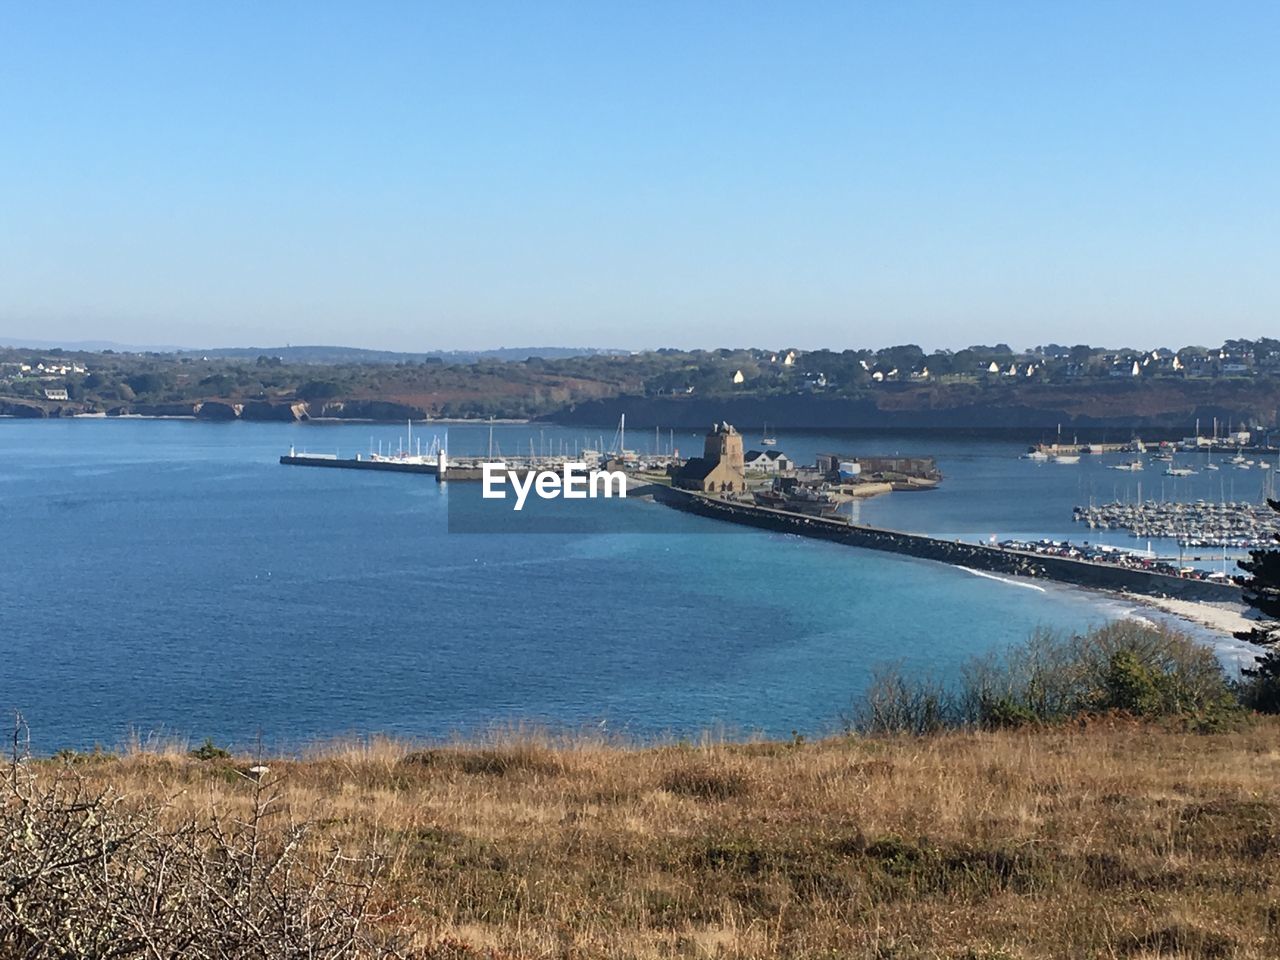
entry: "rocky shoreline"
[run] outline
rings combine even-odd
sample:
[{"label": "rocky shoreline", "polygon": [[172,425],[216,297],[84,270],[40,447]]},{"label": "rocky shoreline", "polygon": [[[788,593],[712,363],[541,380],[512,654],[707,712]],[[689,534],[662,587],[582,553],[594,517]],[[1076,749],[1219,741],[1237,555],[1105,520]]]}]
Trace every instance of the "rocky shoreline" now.
[{"label": "rocky shoreline", "polygon": [[214,422],[246,421],[255,422],[402,422],[406,420],[446,423],[524,423],[529,421],[520,418],[476,419],[431,417],[423,407],[390,401],[370,400],[331,401],[313,405],[303,401],[240,401],[208,400],[190,403],[123,404],[104,410],[73,402],[48,404],[0,399],[0,418],[21,419],[181,419]]}]

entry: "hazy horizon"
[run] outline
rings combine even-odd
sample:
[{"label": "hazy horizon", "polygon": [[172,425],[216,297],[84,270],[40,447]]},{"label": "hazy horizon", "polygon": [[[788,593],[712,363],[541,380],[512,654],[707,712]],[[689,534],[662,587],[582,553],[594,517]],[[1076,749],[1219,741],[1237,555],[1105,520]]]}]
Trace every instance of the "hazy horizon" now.
[{"label": "hazy horizon", "polygon": [[1264,335],[1280,314],[1280,170],[1276,170],[1279,7],[1271,4],[1041,5],[912,3],[763,5],[427,4],[173,6],[75,3],[11,7],[0,49],[0,130],[12,148],[0,154],[0,331],[19,339],[192,345],[329,344],[411,352],[494,349],[504,344],[635,349],[754,344],[834,349],[914,343],[931,350],[979,343],[1177,346]]},{"label": "hazy horizon", "polygon": [[[751,350],[782,351],[789,349],[804,351],[827,349],[837,353],[847,349],[876,351],[909,344],[894,342],[803,347],[793,343],[725,343],[712,346],[697,346],[676,343],[632,348],[607,344],[518,343],[469,348],[427,347],[398,350],[363,346],[357,343],[237,343],[188,345],[170,344],[141,344],[107,340],[72,341],[56,339],[7,337],[0,334],[0,348],[39,350],[60,349],[85,352],[119,351],[132,352],[183,353],[296,349],[334,349],[410,355],[433,354],[470,354],[525,350],[538,351],[558,350],[609,353],[642,353],[668,349],[690,352],[698,350]],[[1228,339],[1258,340],[1264,337],[1237,336],[1229,333],[1216,339],[1183,343],[1111,341],[1086,344],[1094,349],[1139,351],[1161,349],[1177,350],[1194,346],[1215,349]],[[1008,346],[1014,353],[1025,353],[1047,345],[1076,346],[1083,342],[1050,339],[1034,343],[991,341],[983,344],[976,341],[958,346],[944,346],[915,343],[927,354],[939,351],[956,351],[974,347]]]}]

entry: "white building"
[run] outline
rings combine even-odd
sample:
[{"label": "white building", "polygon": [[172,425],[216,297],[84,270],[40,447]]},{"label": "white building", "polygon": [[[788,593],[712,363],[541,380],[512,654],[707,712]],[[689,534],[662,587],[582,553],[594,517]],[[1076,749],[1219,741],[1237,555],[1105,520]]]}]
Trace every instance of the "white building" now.
[{"label": "white building", "polygon": [[744,469],[749,472],[773,474],[791,473],[794,466],[791,460],[781,451],[773,450],[764,451],[756,450],[750,450],[744,456]]}]

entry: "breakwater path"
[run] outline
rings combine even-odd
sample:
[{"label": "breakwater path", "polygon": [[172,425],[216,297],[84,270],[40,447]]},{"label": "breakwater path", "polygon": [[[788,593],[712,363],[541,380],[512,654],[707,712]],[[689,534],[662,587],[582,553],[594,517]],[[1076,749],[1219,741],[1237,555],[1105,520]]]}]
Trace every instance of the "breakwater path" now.
[{"label": "breakwater path", "polygon": [[1033,553],[1006,548],[937,538],[804,515],[710,497],[696,493],[665,487],[654,487],[655,499],[672,507],[719,520],[947,563],[992,573],[1050,580],[1092,588],[1123,591],[1149,596],[1213,602],[1238,602],[1241,597],[1240,589],[1232,583],[1179,577],[1139,568]]}]

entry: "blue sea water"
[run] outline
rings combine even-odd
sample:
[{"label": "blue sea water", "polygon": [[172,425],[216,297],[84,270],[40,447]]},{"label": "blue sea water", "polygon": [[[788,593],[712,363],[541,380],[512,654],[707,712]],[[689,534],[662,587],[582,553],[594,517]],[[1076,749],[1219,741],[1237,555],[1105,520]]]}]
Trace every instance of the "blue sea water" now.
[{"label": "blue sea water", "polygon": [[[348,455],[403,438],[404,427],[362,424],[268,424],[122,420],[0,421],[0,709],[22,711],[37,751],[121,742],[132,733],[290,747],[329,737],[380,732],[410,736],[465,734],[510,721],[593,727],[640,737],[689,734],[715,727],[736,734],[817,734],[832,729],[876,665],[894,661],[944,671],[974,653],[1019,641],[1039,626],[1073,631],[1126,612],[1115,602],[1065,587],[1027,588],[933,563],[721,525],[641,501],[608,505],[628,512],[628,531],[579,536],[449,534],[448,498],[477,496],[475,486],[439,485],[427,476],[283,467],[276,461],[291,446]],[[948,536],[1088,536],[1070,523],[1071,506],[1091,496],[1136,495],[1137,478],[1088,463],[1073,467],[1018,462],[1019,443],[955,438],[798,434],[780,437],[779,447],[804,463],[817,451],[935,453],[947,478],[936,492],[887,496],[858,505],[863,521]],[[493,429],[501,450],[598,444],[598,430],[502,424]],[[482,452],[488,445],[487,427],[448,427],[451,452]],[[698,447],[701,440],[687,433],[648,442]]]}]

